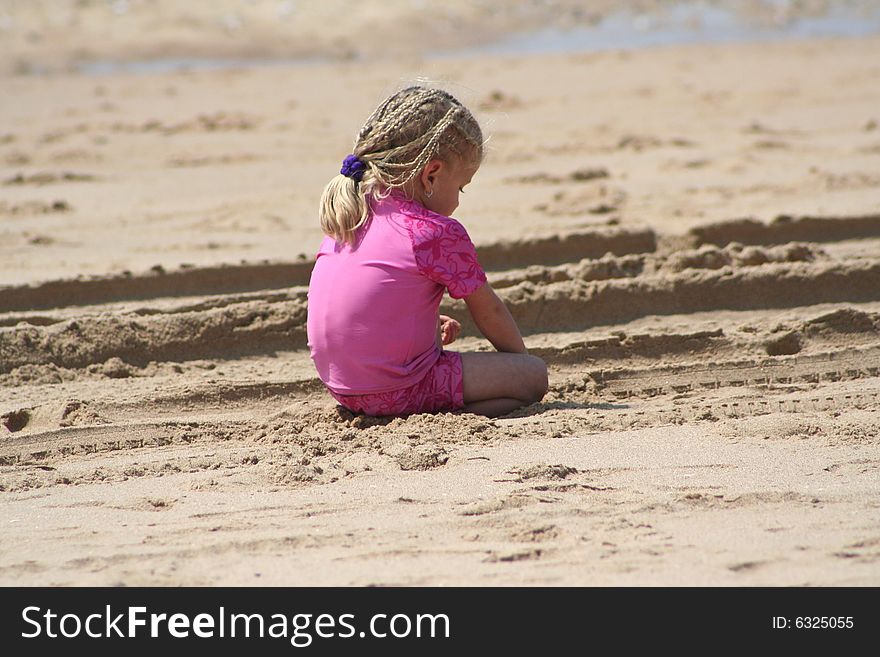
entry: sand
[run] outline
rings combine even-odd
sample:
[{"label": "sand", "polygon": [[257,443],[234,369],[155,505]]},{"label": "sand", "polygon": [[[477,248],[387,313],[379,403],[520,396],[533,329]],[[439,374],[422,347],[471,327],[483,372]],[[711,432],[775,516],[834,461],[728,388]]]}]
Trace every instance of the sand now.
[{"label": "sand", "polygon": [[[40,49],[27,40],[6,42],[7,54],[41,64],[46,74],[9,70],[0,86],[0,459],[0,585],[879,585],[880,571],[880,41],[877,37],[674,47],[578,54],[370,57],[212,70],[87,75],[55,65],[78,49],[79,33]],[[467,101],[491,135],[489,155],[456,212],[475,240],[489,277],[523,329],[528,347],[550,365],[550,391],[544,401],[495,421],[461,413],[372,420],[341,411],[323,391],[305,350],[306,284],[318,241],[317,200],[364,117],[385,94],[422,74],[440,82]],[[456,301],[443,306],[465,324],[460,350],[488,350]],[[103,43],[94,57],[154,55],[133,39],[122,44]],[[26,3],[6,3],[20,20]]]}]

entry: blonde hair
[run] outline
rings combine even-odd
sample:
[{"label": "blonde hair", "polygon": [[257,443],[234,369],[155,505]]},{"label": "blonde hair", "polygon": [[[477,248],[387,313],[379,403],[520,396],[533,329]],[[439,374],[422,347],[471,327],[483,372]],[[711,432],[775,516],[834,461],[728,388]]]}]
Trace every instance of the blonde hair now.
[{"label": "blonde hair", "polygon": [[340,174],[334,177],[325,188],[320,203],[320,223],[324,233],[343,243],[352,243],[357,229],[364,224],[369,215],[368,197],[381,198],[396,188],[402,188],[412,181],[432,159],[451,160],[471,156],[477,165],[483,157],[483,136],[479,125],[469,110],[450,94],[442,90],[413,85],[396,93],[384,101],[367,120],[358,134],[352,152],[366,166],[361,181]]}]

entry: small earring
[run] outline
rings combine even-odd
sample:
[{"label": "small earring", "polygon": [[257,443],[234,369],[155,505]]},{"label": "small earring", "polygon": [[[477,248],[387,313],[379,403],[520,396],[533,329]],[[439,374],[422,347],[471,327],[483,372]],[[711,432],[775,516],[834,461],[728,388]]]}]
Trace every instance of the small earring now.
[{"label": "small earring", "polygon": [[425,197],[427,198],[431,198],[433,194],[433,189],[432,189],[425,192]]}]

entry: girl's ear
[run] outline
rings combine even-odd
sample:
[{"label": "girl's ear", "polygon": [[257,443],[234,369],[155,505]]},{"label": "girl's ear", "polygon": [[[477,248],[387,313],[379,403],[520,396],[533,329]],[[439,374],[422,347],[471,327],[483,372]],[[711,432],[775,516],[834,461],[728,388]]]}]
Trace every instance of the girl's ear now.
[{"label": "girl's ear", "polygon": [[438,159],[432,159],[426,164],[419,177],[425,189],[433,189],[437,176],[443,167],[444,165],[443,161]]}]

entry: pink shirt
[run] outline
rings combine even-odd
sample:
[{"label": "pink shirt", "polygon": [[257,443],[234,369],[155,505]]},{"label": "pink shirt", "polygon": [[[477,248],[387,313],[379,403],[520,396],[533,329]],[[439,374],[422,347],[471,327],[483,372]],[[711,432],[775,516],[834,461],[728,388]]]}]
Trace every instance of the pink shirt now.
[{"label": "pink shirt", "polygon": [[341,394],[371,394],[401,389],[417,384],[438,360],[441,351],[436,342],[439,305],[446,289],[452,298],[464,298],[479,289],[487,280],[478,262],[475,249],[464,227],[454,219],[433,212],[395,192],[387,198],[371,202],[371,216],[358,231],[355,246],[343,245],[328,236],[322,242],[311,277],[308,296],[308,343],[319,377],[334,392]]}]

